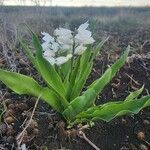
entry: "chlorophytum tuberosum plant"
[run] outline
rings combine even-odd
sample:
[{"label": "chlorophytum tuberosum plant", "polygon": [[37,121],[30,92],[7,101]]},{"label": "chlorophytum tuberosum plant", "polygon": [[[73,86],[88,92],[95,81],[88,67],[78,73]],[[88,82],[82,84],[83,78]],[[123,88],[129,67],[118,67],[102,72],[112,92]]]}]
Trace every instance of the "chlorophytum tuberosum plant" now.
[{"label": "chlorophytum tuberosum plant", "polygon": [[35,52],[31,51],[28,46],[24,42],[20,41],[23,48],[28,57],[44,80],[47,86],[42,86],[37,83],[32,77],[26,76],[21,74],[0,69],[0,80],[7,86],[15,92],[19,94],[28,94],[37,97],[39,97],[50,105],[54,109],[60,113],[66,121],[69,126],[72,126],[79,123],[93,121],[100,119],[105,121],[109,121],[116,117],[123,115],[130,114],[134,114],[138,113],[141,109],[145,107],[150,106],[150,96],[145,96],[141,98],[137,98],[143,90],[143,87],[136,91],[129,94],[125,100],[114,102],[110,102],[97,106],[95,103],[97,97],[125,63],[129,53],[130,47],[128,46],[126,50],[118,60],[101,75],[101,77],[96,80],[83,91],[84,85],[88,77],[92,70],[93,65],[93,61],[99,52],[100,49],[107,39],[106,39],[99,43],[96,47],[92,47],[92,45],[95,41],[92,36],[91,32],[87,29],[89,25],[87,21],[86,23],[80,25],[78,29],[74,31],[67,29],[63,28],[59,28],[54,31],[54,35],[53,37],[47,33],[43,32],[42,44],[35,33],[29,29],[32,35],[32,39]]}]

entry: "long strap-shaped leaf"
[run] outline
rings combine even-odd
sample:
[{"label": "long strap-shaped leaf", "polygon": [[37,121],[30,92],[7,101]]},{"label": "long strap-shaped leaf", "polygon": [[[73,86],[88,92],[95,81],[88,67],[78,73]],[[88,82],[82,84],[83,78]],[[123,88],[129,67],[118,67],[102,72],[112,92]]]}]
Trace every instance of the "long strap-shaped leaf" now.
[{"label": "long strap-shaped leaf", "polygon": [[40,44],[40,42],[37,36],[31,31],[33,40],[33,43],[36,50],[36,59],[38,67],[39,70],[43,78],[46,82],[55,92],[62,97],[62,103],[65,109],[68,105],[68,103],[66,99],[65,98],[66,94],[64,85],[60,77],[57,72],[56,72],[54,68],[47,60],[43,58],[42,53],[42,48]]},{"label": "long strap-shaped leaf", "polygon": [[92,69],[93,65],[93,63],[87,63],[87,65],[81,77],[80,76],[80,80],[79,78],[75,83],[75,84],[72,89],[70,99],[71,97],[71,100],[75,99],[76,97],[80,95],[81,91],[82,90],[87,79]]},{"label": "long strap-shaped leaf", "polygon": [[35,57],[33,55],[33,54],[27,46],[23,41],[19,40],[20,43],[23,49],[23,50],[27,56],[28,58],[32,63],[36,68],[36,64]]},{"label": "long strap-shaped leaf", "polygon": [[103,89],[111,80],[116,74],[119,70],[124,64],[128,56],[128,54],[130,50],[130,46],[128,46],[126,50],[122,56],[110,67],[109,67],[101,77],[101,78],[98,79],[89,86],[89,88],[93,88],[94,89],[96,93],[100,93]]},{"label": "long strap-shaped leaf", "polygon": [[98,44],[94,50],[91,46],[88,46],[87,50],[83,53],[80,60],[80,64],[78,73],[76,77],[76,81],[70,93],[71,93],[70,96],[70,101],[71,101],[77,97],[78,96],[79,96],[89,75],[92,69],[93,65],[93,60],[101,49],[104,44],[108,39],[108,38],[105,39]]},{"label": "long strap-shaped leaf", "polygon": [[134,99],[138,97],[142,92],[144,89],[144,84],[140,89],[130,93],[126,98],[125,101],[129,101]]},{"label": "long strap-shaped leaf", "polygon": [[103,39],[96,47],[93,54],[92,59],[92,60],[95,59],[95,58],[99,53],[102,47],[105,43],[106,42],[108,41],[109,37],[108,37],[104,39]]},{"label": "long strap-shaped leaf", "polygon": [[77,123],[86,121],[99,120],[103,120],[108,122],[116,117],[124,115],[132,114],[136,114],[142,109],[146,107],[150,106],[150,96],[145,96],[145,97],[138,99],[135,100],[131,99],[128,101],[110,102],[100,106],[96,106],[88,109],[88,110],[81,113],[75,117],[75,122],[73,123]]},{"label": "long strap-shaped leaf", "polygon": [[94,62],[90,62],[90,59],[92,52],[90,45],[87,49],[82,55],[78,61],[79,61],[78,65],[79,66],[75,68],[79,69],[75,71],[74,74],[76,74],[74,82],[72,85],[72,87],[70,91],[69,90],[70,96],[70,101],[71,101],[78,96],[79,96],[88,77],[92,69],[93,63]]},{"label": "long strap-shaped leaf", "polygon": [[79,97],[75,98],[69,105],[67,109],[63,112],[63,114],[66,118],[71,119],[77,115],[79,113],[85,110],[89,107],[90,107],[92,103],[94,103],[95,100],[97,95],[102,91],[107,84],[108,84],[118,71],[124,64],[128,55],[129,51],[129,47],[128,47],[124,54],[109,68],[105,71],[105,73],[88,88],[85,93],[84,93]]},{"label": "long strap-shaped leaf", "polygon": [[0,81],[1,81],[7,86],[15,92],[19,94],[28,94],[33,96],[38,97],[41,95],[41,99],[45,100],[48,103],[55,109],[60,112],[61,111],[61,103],[58,96],[51,90],[48,88],[44,88],[39,85],[35,80],[30,77],[24,75],[18,74],[20,73],[11,72],[0,69]]}]

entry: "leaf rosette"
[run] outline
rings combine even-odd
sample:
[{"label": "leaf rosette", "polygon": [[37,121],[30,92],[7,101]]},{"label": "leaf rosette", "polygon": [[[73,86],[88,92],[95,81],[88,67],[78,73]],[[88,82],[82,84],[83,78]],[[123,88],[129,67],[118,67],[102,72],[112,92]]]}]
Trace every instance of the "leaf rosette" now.
[{"label": "leaf rosette", "polygon": [[19,94],[26,94],[34,96],[39,97],[50,105],[54,109],[60,113],[66,120],[68,124],[72,126],[79,123],[93,121],[100,119],[105,121],[109,121],[119,116],[132,114],[136,114],[142,109],[146,107],[150,106],[150,96],[147,96],[140,98],[137,97],[143,92],[144,86],[140,89],[136,91],[129,94],[126,99],[118,102],[109,102],[105,104],[96,106],[95,101],[97,97],[110,82],[120,69],[125,63],[128,56],[130,49],[129,45],[123,54],[122,54],[120,58],[101,75],[101,77],[96,80],[84,91],[83,88],[88,77],[92,70],[94,60],[100,51],[102,46],[109,39],[107,38],[100,42],[97,46],[93,47],[92,45],[95,41],[92,36],[92,33],[88,29],[89,25],[87,21],[86,23],[80,25],[78,29],[74,31],[67,29],[63,28],[59,28],[54,31],[54,36],[52,36],[46,32],[42,32],[43,37],[42,40],[42,44],[37,35],[28,27],[29,30],[32,36],[32,42],[35,50],[35,54],[30,50],[28,45],[21,40],[20,41],[24,51],[45,82],[46,86],[39,85],[33,78],[21,74],[0,69],[0,80],[7,86],[15,92]]}]

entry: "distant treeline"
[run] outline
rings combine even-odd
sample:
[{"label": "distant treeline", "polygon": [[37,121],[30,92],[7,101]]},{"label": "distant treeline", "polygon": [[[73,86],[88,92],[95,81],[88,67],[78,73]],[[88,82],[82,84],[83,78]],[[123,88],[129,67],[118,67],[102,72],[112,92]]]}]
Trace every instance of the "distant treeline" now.
[{"label": "distant treeline", "polygon": [[150,13],[150,8],[148,7],[50,7],[26,6],[0,6],[0,13],[13,13],[13,12],[17,13],[21,12],[34,13],[38,10],[38,12],[47,13],[53,15],[59,15],[61,14],[66,16],[73,15],[78,15],[82,14],[91,15],[115,15],[121,12],[136,14],[139,13],[146,13],[144,12]]}]

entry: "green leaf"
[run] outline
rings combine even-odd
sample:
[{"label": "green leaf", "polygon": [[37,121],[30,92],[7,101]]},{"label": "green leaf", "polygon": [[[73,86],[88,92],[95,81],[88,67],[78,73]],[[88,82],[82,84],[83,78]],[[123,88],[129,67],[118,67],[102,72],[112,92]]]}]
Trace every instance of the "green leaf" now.
[{"label": "green leaf", "polygon": [[76,75],[74,78],[74,82],[70,84],[72,84],[72,87],[70,91],[69,90],[70,94],[70,101],[71,101],[75,98],[80,95],[81,92],[88,77],[91,71],[93,66],[93,62],[90,61],[92,52],[91,47],[92,46],[88,46],[87,50],[83,53],[78,61],[77,66],[76,68],[78,68],[72,73]]},{"label": "green leaf", "polygon": [[110,67],[109,67],[101,77],[92,83],[89,87],[89,88],[93,88],[98,95],[104,88],[112,79],[116,74],[119,70],[124,64],[128,56],[129,50],[130,50],[130,46],[128,46],[126,50],[122,56]]},{"label": "green leaf", "polygon": [[92,59],[92,60],[97,56],[100,51],[102,47],[105,43],[106,42],[108,41],[109,37],[107,37],[107,38],[101,41],[96,47],[93,54]]},{"label": "green leaf", "polygon": [[140,89],[130,93],[126,98],[125,101],[129,101],[134,99],[138,97],[142,92],[144,89],[144,84]]},{"label": "green leaf", "polygon": [[73,88],[74,87],[76,78],[79,72],[80,61],[80,57],[76,58],[76,61],[73,61],[72,68],[71,72],[70,72],[68,80],[66,85],[67,93],[67,100],[70,101],[71,101],[71,95]]},{"label": "green leaf", "polygon": [[28,94],[37,97],[41,96],[41,99],[45,100],[48,104],[49,104],[55,109],[60,112],[61,111],[61,102],[59,98],[53,91],[48,88],[44,88],[39,85],[35,80],[30,77],[17,73],[13,72],[11,72],[0,69],[0,81],[1,81],[12,90],[17,93],[20,94]]},{"label": "green leaf", "polygon": [[28,58],[32,63],[35,67],[37,67],[35,58],[30,50],[27,46],[28,45],[24,44],[20,39],[20,43],[23,48],[23,49],[26,54]]},{"label": "green leaf", "polygon": [[70,120],[72,119],[78,114],[87,108],[91,106],[93,102],[90,100],[93,99],[96,97],[96,94],[94,90],[92,89],[90,89],[86,91],[85,90],[84,94],[76,98],[72,101],[71,101],[69,105],[62,114],[63,114],[64,118],[68,119],[66,120]]},{"label": "green leaf", "polygon": [[33,43],[36,51],[36,59],[38,67],[38,71],[40,72],[44,80],[45,80],[49,87],[53,89],[58,95],[62,97],[62,100],[61,98],[64,107],[66,108],[68,105],[68,103],[66,99],[65,100],[66,93],[64,85],[60,77],[54,68],[47,60],[43,58],[42,53],[42,47],[39,40],[37,36],[32,32]]},{"label": "green leaf", "polygon": [[[76,98],[70,103],[68,107],[63,113],[63,114],[65,117],[66,118],[71,119],[75,117],[76,115],[90,107],[94,102],[97,96],[111,80],[119,70],[124,64],[128,55],[129,51],[129,46],[126,51],[124,53],[112,66],[108,68],[102,76],[92,84],[89,87],[82,95]],[[77,106],[79,107],[76,107]]]},{"label": "green leaf", "polygon": [[62,79],[65,85],[69,80],[69,76],[71,71],[71,59],[69,60],[65,63],[61,65],[60,69],[63,75]]},{"label": "green leaf", "polygon": [[76,97],[80,95],[81,92],[88,77],[92,69],[93,65],[93,63],[88,63],[82,75],[81,77],[80,75],[80,79],[77,80],[74,85],[72,89],[70,99],[72,100],[76,98]]},{"label": "green leaf", "polygon": [[133,99],[129,101],[110,102],[102,105],[101,106],[97,106],[89,108],[87,111],[82,112],[75,117],[76,118],[73,124],[76,123],[87,121],[103,120],[108,122],[115,118],[123,115],[136,114],[142,109],[146,107],[150,106],[150,96],[146,96],[144,97],[139,99],[133,100]]}]

